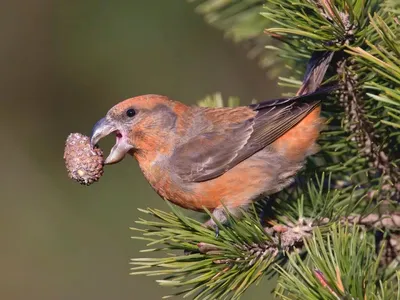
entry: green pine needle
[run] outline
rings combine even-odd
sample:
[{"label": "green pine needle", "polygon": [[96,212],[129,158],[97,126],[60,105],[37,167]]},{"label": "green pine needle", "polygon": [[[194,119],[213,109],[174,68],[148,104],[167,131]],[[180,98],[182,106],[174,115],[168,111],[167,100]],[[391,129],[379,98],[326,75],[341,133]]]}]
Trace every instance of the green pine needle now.
[{"label": "green pine needle", "polygon": [[[321,150],[310,158],[295,185],[269,197],[268,201],[259,202],[239,219],[229,214],[227,226],[217,223],[221,233],[217,239],[214,231],[203,227],[199,221],[186,217],[182,211],[171,205],[169,212],[149,208],[141,211],[146,217],[136,222],[140,228],[130,228],[138,235],[134,239],[148,244],[142,252],[153,257],[132,259],[132,274],[158,277],[157,282],[163,286],[176,288],[176,295],[198,299],[238,299],[251,285],[259,283],[267,275],[280,273],[276,295],[283,299],[400,299],[398,257],[387,264],[382,262],[388,252],[385,241],[392,238],[399,243],[399,229],[379,229],[372,227],[345,224],[346,218],[356,215],[361,217],[384,210],[390,213],[398,213],[398,204],[389,200],[399,198],[400,129],[400,3],[395,0],[271,0],[267,1],[255,0],[232,1],[224,0],[191,0],[197,4],[197,12],[205,16],[207,22],[225,32],[230,39],[250,45],[250,55],[259,58],[272,76],[279,77],[280,85],[295,89],[301,85],[307,62],[313,51],[339,51],[346,52],[338,59],[340,64],[331,67],[325,82],[341,82],[338,94],[322,100],[326,125],[319,139]],[[239,99],[231,97],[225,102],[218,92],[200,101],[199,106],[224,107],[239,106]],[[303,235],[296,245],[284,246],[283,234],[273,231],[274,225],[298,230]],[[265,229],[260,225],[259,212],[267,213],[262,219],[268,223]],[[284,72],[290,72],[290,78],[284,77]],[[384,236],[380,245],[377,236]]]},{"label": "green pine needle", "polygon": [[305,261],[298,253],[290,254],[289,267],[285,269],[279,266],[275,266],[281,276],[275,294],[283,299],[385,299],[400,299],[398,280],[395,276],[385,276],[380,267],[380,260],[383,248],[377,255],[375,248],[375,244],[373,236],[358,226],[332,224],[328,234],[323,235],[319,229],[315,230],[312,237],[305,242],[308,257]]}]

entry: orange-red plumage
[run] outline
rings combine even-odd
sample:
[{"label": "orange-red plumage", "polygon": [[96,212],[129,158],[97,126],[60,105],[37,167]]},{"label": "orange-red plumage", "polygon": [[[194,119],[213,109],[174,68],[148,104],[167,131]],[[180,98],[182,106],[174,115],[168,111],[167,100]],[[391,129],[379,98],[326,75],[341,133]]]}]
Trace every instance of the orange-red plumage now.
[{"label": "orange-red plumage", "polygon": [[[332,60],[334,53],[327,51],[314,52],[309,61],[302,85],[296,97],[269,101],[235,108],[209,108],[191,107],[158,95],[146,95],[128,99],[116,105],[94,126],[91,138],[92,145],[96,144],[101,138],[114,132],[117,140],[104,164],[111,164],[122,160],[127,153],[135,157],[145,177],[161,197],[182,207],[198,211],[207,207],[220,222],[225,222],[224,206],[234,213],[241,207],[244,207],[261,196],[278,192],[291,183],[295,175],[304,165],[306,157],[317,150],[316,143],[322,122],[320,116],[320,101],[332,88],[314,91],[319,87]],[[216,226],[211,219],[206,225]]]},{"label": "orange-red plumage", "polygon": [[235,108],[208,108],[190,107],[162,96],[148,95],[128,99],[113,107],[102,120],[95,125],[91,139],[94,144],[104,136],[114,132],[117,137],[117,141],[106,161],[108,164],[118,162],[128,153],[135,157],[145,177],[161,197],[182,207],[198,211],[206,208],[212,211],[217,218],[224,222],[223,205],[233,212],[240,207],[244,207],[261,195],[275,193],[291,183],[293,177],[303,165],[306,157],[316,150],[315,142],[319,133],[321,121],[319,104],[321,95],[312,94],[290,99],[283,99]]}]

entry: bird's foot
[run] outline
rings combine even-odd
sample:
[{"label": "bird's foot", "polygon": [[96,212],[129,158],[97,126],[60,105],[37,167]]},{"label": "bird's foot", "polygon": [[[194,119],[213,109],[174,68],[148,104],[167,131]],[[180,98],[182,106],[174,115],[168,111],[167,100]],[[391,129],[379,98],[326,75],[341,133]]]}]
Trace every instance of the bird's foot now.
[{"label": "bird's foot", "polygon": [[218,226],[212,218],[209,219],[209,220],[204,223],[203,224],[204,227],[211,229],[213,229],[215,233],[215,237],[218,238],[219,234],[219,228]]},{"label": "bird's foot", "polygon": [[[227,223],[228,219],[226,213],[226,209],[223,207],[219,207],[215,209],[214,209],[212,213],[213,218],[210,218],[207,222],[203,223],[203,226],[207,228],[214,229],[216,238],[220,236],[219,235],[220,228],[214,220],[218,220],[216,221],[220,224],[223,224],[225,228],[225,226],[229,226],[228,221]],[[236,212],[233,209],[229,211],[231,212],[232,213]]]}]

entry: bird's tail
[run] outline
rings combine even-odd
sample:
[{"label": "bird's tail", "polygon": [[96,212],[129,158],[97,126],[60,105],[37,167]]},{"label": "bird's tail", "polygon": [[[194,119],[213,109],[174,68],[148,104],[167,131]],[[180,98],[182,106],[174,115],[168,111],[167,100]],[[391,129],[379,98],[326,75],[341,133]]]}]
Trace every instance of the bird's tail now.
[{"label": "bird's tail", "polygon": [[294,97],[263,101],[259,103],[248,106],[255,110],[260,110],[269,107],[284,105],[292,102],[311,103],[320,102],[324,95],[326,95],[337,89],[337,85],[328,85],[320,86],[331,63],[335,53],[331,51],[315,51],[312,55],[307,65],[307,66],[302,85]]},{"label": "bird's tail", "polygon": [[269,100],[263,101],[259,103],[248,105],[254,110],[259,110],[264,109],[270,107],[274,107],[278,106],[285,105],[296,102],[303,103],[313,103],[320,102],[323,97],[329,94],[337,89],[337,85],[330,85],[328,86],[323,86],[313,92],[289,98],[282,98],[273,100]]},{"label": "bird's tail", "polygon": [[329,51],[315,51],[312,55],[308,62],[302,85],[296,94],[298,96],[304,95],[311,94],[315,92],[320,89],[321,84],[330,65],[332,61],[335,52]]}]

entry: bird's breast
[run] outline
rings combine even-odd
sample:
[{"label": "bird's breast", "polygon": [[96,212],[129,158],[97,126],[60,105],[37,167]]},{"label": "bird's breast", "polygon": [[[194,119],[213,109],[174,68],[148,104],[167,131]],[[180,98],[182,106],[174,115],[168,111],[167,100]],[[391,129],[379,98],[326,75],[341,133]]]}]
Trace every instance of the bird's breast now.
[{"label": "bird's breast", "polygon": [[200,212],[206,208],[212,211],[223,204],[229,207],[236,207],[246,205],[250,201],[264,192],[270,189],[269,185],[273,176],[272,173],[277,170],[265,164],[264,157],[258,158],[255,156],[248,159],[222,175],[214,179],[203,182],[186,182],[179,178],[168,164],[168,159],[160,157],[156,160],[147,162],[142,158],[138,159],[142,172],[153,188],[162,198],[182,207]]},{"label": "bird's breast", "polygon": [[168,164],[169,160],[167,156],[160,154],[154,155],[151,160],[148,155],[146,156],[139,154],[135,154],[135,155],[143,174],[154,190],[164,199],[184,208],[195,210],[202,210],[202,204],[198,202],[200,200],[193,192],[192,184],[183,182],[177,178],[172,169]]}]

